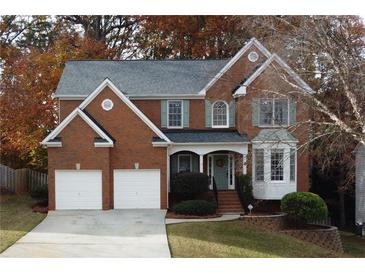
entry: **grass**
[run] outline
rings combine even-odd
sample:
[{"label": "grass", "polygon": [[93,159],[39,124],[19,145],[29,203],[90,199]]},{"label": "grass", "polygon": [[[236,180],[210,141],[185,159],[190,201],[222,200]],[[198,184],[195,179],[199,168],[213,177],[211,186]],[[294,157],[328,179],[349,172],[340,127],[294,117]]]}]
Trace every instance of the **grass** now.
[{"label": "grass", "polygon": [[12,195],[10,196],[2,196],[0,203],[0,253],[2,252],[31,230],[45,218],[46,214],[32,212],[31,205],[37,201],[27,196],[18,196]]},{"label": "grass", "polygon": [[350,232],[344,231],[340,231],[343,247],[345,254],[349,256],[350,257],[361,258],[365,258],[365,238],[361,238],[357,236]]},{"label": "grass", "polygon": [[213,258],[221,257],[224,258],[236,258],[240,257],[249,258],[272,258],[276,257],[289,258],[312,257],[316,258],[331,257],[338,257],[340,256],[318,246],[301,241],[289,236],[274,232],[265,231],[253,226],[244,224],[240,221],[233,221],[229,222],[207,222],[195,223],[173,224],[167,226],[168,238],[171,252],[173,257]]}]

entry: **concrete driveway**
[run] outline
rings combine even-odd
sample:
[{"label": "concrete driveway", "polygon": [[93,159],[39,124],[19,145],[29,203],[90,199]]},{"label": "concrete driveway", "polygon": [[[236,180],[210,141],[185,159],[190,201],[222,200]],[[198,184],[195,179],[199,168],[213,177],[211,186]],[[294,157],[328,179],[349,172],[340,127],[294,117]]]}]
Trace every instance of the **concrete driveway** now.
[{"label": "concrete driveway", "polygon": [[165,226],[165,211],[161,210],[149,210],[115,210],[101,211],[97,210],[83,211],[56,211],[50,212],[46,218],[34,229],[2,253],[0,257],[125,257],[170,257]]}]

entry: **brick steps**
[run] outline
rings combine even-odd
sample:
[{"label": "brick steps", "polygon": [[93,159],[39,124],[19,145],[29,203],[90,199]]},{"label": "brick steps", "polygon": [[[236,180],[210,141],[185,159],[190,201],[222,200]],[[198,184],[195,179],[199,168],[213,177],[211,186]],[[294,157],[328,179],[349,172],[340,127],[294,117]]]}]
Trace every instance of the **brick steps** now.
[{"label": "brick steps", "polygon": [[236,191],[219,191],[218,194],[218,205],[219,203],[218,209],[218,213],[237,213],[245,211],[241,208],[241,204]]}]

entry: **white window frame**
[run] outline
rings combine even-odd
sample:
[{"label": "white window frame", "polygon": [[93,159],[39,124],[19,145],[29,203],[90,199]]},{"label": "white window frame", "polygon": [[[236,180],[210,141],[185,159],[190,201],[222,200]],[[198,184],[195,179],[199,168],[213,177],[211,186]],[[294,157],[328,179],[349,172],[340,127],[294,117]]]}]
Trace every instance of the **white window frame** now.
[{"label": "white window frame", "polygon": [[[258,119],[258,123],[259,127],[264,128],[271,127],[275,128],[280,127],[287,127],[289,124],[290,115],[290,111],[289,107],[290,107],[288,98],[260,98],[259,101]],[[287,102],[287,107],[288,113],[287,122],[288,123],[279,125],[280,124],[275,124],[275,101],[277,100],[286,100]],[[272,103],[272,120],[271,124],[261,124],[261,101],[265,101],[263,100],[270,100]]]},{"label": "white window frame", "polygon": [[[292,182],[296,182],[297,180],[297,168],[298,170],[297,165],[297,152],[296,148],[290,148],[294,150],[294,176],[294,180],[291,180],[290,175],[291,172],[289,168],[289,179]],[[290,169],[291,167],[291,159],[289,159],[289,167]]]},{"label": "white window frame", "polygon": [[[281,182],[285,181],[286,177],[285,170],[285,164],[288,164],[285,158],[287,153],[286,154],[285,149],[281,148],[273,148],[271,149],[270,150],[270,181],[273,182]],[[272,177],[272,161],[273,151],[279,152],[282,153],[282,180],[273,180]],[[289,159],[289,178],[290,176],[290,158]],[[290,157],[290,155],[288,156]]]},{"label": "white window frame", "polygon": [[[167,100],[167,112],[166,110],[167,116],[167,128],[174,129],[179,129],[183,128],[184,122],[184,113],[183,100]],[[180,102],[181,104],[181,126],[170,126],[169,123],[169,113],[170,115],[169,110],[170,110],[169,106],[170,102]]]},{"label": "white window frame", "polygon": [[[253,173],[254,181],[259,182],[264,182],[265,180],[265,171],[266,173],[265,166],[265,149],[261,148],[254,148],[256,149],[252,149],[253,153]],[[261,150],[259,149],[263,150],[263,175],[264,179],[262,180],[256,180],[256,150]]]},{"label": "white window frame", "polygon": [[[227,102],[223,100],[217,100],[219,101],[215,101],[212,105],[211,114],[211,120],[212,128],[229,128],[229,106]],[[215,104],[219,103],[222,102],[226,105],[226,125],[214,125],[214,108]]]},{"label": "white window frame", "polygon": [[190,165],[190,171],[188,172],[192,172],[192,154],[178,154],[178,162],[177,169],[177,173],[181,172],[180,169],[180,157],[184,157],[188,156],[189,157]]},{"label": "white window frame", "polygon": [[[296,149],[296,143],[282,143],[278,144],[274,143],[254,143],[252,149],[253,153],[252,162],[252,173],[253,183],[264,184],[297,184],[297,153],[295,153],[295,180],[290,180],[290,149]],[[283,180],[271,180],[271,151],[276,149],[284,149],[284,158],[283,163],[284,175]],[[264,180],[256,181],[256,162],[254,150],[257,149],[264,149]]]}]

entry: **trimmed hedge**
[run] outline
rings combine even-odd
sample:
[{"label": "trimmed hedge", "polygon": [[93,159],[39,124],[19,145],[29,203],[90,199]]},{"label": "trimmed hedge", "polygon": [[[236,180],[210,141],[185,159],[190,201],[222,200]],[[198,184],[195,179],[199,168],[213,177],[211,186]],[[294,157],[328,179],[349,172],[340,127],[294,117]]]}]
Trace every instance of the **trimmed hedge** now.
[{"label": "trimmed hedge", "polygon": [[180,203],[175,206],[174,206],[173,210],[176,214],[189,215],[194,215],[201,216],[215,214],[217,209],[217,206],[215,202],[210,202],[203,200],[188,200]]},{"label": "trimmed hedge", "polygon": [[202,173],[194,172],[183,172],[185,173],[180,173],[176,175],[172,178],[171,185],[171,190],[173,194],[181,200],[190,200],[197,199],[199,195],[208,191],[209,191],[209,178],[206,174]]},{"label": "trimmed hedge", "polygon": [[286,194],[282,199],[281,202],[281,210],[288,214],[288,218],[298,224],[306,224],[311,222],[320,221],[326,218],[328,213],[327,205],[321,197],[316,194],[309,192],[294,192]]}]

